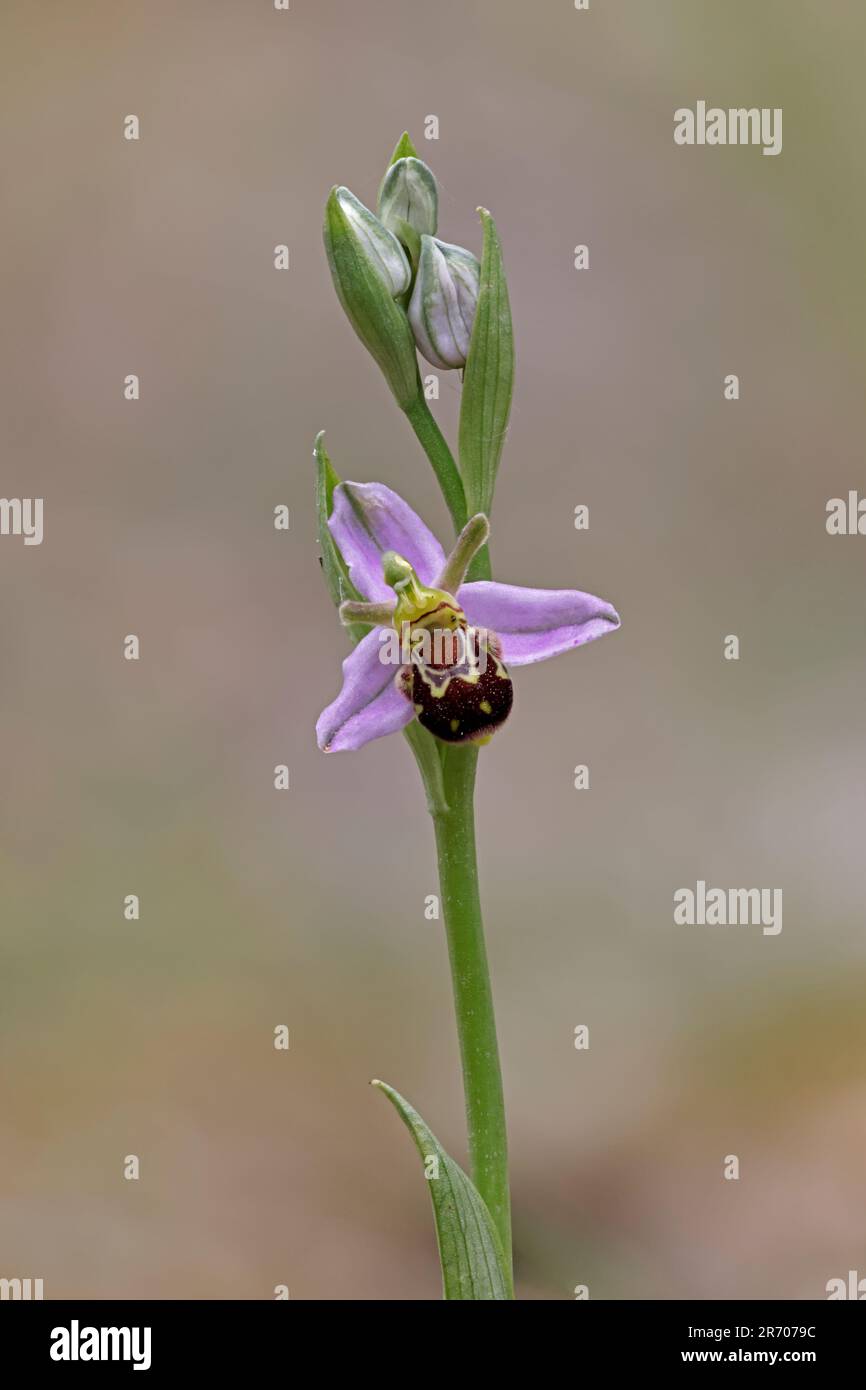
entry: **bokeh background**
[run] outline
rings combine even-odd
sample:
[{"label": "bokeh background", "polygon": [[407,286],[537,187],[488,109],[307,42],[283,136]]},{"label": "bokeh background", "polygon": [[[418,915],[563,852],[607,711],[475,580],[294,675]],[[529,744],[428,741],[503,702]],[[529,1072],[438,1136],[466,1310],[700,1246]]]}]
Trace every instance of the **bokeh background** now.
[{"label": "bokeh background", "polygon": [[[320,427],[342,476],[394,485],[445,535],[446,517],[431,471],[335,301],[320,241],[321,207],[337,181],[370,203],[395,139],[406,126],[440,178],[442,235],[480,250],[475,206],[494,211],[506,251],[518,350],[517,392],[494,514],[494,570],[510,582],[589,588],[618,605],[623,631],[572,656],[518,673],[515,715],[482,759],[479,799],[481,868],[510,1117],[519,1294],[565,1300],[584,1282],[594,1298],[822,1298],[827,1279],[866,1269],[866,943],[863,914],[864,539],[827,537],[825,501],[864,487],[864,8],[857,0],[597,0],[582,14],[567,0],[295,1],[286,15],[264,0],[94,0],[78,4],[3,4],[3,495],[45,497],[45,544],[1,539],[2,887],[0,1275],[43,1277],[47,1297],[270,1298],[280,1282],[298,1299],[426,1299],[440,1294],[428,1197],[409,1136],[367,1080],[381,1075],[410,1097],[453,1153],[464,1158],[462,1103],[442,926],[423,917],[436,869],[416,768],[400,738],[327,759],[315,749],[314,718],[336,692],[344,643],[317,567],[310,452]],[[784,108],[784,153],[674,146],[673,110],[696,102]],[[674,927],[671,894],[701,878],[722,887],[782,887],[784,929]],[[436,414],[454,432],[460,386],[445,375]],[[726,373],[741,375],[741,401],[722,400]],[[273,790],[274,764],[291,766],[291,791]],[[140,635],[141,661],[122,659],[125,634]],[[740,636],[740,662],[722,660],[725,634]],[[128,372],[141,375],[141,401],[122,399]],[[291,247],[290,272],[272,269],[276,243]],[[276,504],[291,506],[290,533],[272,528]],[[127,893],[141,895],[141,922],[122,917]],[[126,114],[141,117],[140,142],[121,138]],[[574,272],[573,246],[586,242],[592,269]],[[591,790],[573,790],[575,764],[590,765]],[[740,1182],[723,1181],[723,1158],[739,1155]],[[290,1052],[272,1048],[277,1023],[291,1027]],[[423,142],[425,115],[439,116],[439,142]],[[590,531],[574,532],[576,504],[590,506]],[[576,1024],[590,1026],[590,1051],[573,1050]],[[128,1153],[141,1157],[140,1181],[122,1178]]]}]

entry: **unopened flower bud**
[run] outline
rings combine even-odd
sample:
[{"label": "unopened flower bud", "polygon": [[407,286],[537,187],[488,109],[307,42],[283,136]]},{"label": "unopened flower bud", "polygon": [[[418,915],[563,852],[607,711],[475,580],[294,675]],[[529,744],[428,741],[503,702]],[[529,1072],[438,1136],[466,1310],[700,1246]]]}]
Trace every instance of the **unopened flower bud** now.
[{"label": "unopened flower bud", "polygon": [[400,242],[347,188],[339,187],[332,190],[326,208],[324,228],[325,248],[338,297],[356,333],[378,363],[401,408],[405,410],[416,399],[418,392],[418,373],[414,342],[405,312],[395,299],[407,291],[411,280],[410,266]]},{"label": "unopened flower bud", "polygon": [[387,288],[393,299],[407,291],[411,277],[411,271],[406,255],[396,236],[345,187],[334,188],[329,200],[326,224],[326,242],[329,230],[332,238],[341,233],[354,238],[362,255]]},{"label": "unopened flower bud", "polygon": [[480,264],[473,254],[461,247],[424,235],[421,239],[420,259],[408,313],[417,346],[425,358],[436,367],[450,369],[463,367],[467,359],[479,290]]},{"label": "unopened flower bud", "polygon": [[422,235],[435,235],[438,215],[438,192],[434,174],[423,161],[415,157],[403,157],[392,164],[387,171],[379,191],[378,212],[381,223],[405,243],[410,244],[413,231],[415,242]]}]

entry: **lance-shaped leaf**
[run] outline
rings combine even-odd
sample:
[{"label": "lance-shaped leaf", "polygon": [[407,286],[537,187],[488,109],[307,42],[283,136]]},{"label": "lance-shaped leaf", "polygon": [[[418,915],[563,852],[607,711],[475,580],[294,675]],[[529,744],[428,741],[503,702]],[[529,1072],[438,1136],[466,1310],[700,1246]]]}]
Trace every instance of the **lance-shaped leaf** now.
[{"label": "lance-shaped leaf", "polygon": [[[316,437],[314,453],[316,464],[316,498],[317,532],[320,550],[320,562],[332,600],[337,606],[345,600],[360,600],[361,596],[349,578],[348,567],[335,543],[328,525],[328,520],[333,510],[333,494],[340,481],[333,468],[323,442],[324,430]],[[355,623],[347,627],[353,643],[357,643],[370,629],[366,624]]]},{"label": "lance-shaped leaf", "polygon": [[488,1209],[474,1185],[456,1162],[447,1154],[418,1113],[399,1093],[382,1081],[373,1081],[373,1085],[382,1090],[392,1103],[410,1132],[425,1166],[433,1205],[445,1300],[503,1301],[514,1298],[511,1279],[500,1241]]},{"label": "lance-shaped leaf", "polygon": [[478,298],[464,378],[459,427],[459,462],[465,488],[468,513],[490,514],[495,483],[509,418],[514,376],[514,355],[511,313],[499,239],[493,219],[485,209],[479,209],[483,227],[483,247]]}]

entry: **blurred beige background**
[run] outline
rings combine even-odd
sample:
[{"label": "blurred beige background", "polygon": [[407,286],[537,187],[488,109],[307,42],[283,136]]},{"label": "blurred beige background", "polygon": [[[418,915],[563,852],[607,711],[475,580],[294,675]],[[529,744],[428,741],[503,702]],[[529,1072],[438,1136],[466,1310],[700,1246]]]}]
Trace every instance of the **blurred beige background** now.
[{"label": "blurred beige background", "polygon": [[[515,715],[482,760],[479,812],[483,886],[509,1107],[520,1296],[564,1300],[583,1282],[595,1298],[822,1298],[827,1279],[866,1269],[866,1060],[863,815],[864,539],[827,537],[825,501],[866,484],[863,465],[865,10],[854,0],[595,0],[583,15],[567,0],[297,1],[282,15],[266,0],[96,0],[74,5],[6,0],[3,19],[3,495],[45,497],[45,544],[0,539],[3,752],[0,1275],[44,1277],[46,1297],[268,1298],[280,1282],[298,1299],[423,1299],[440,1293],[428,1199],[409,1137],[367,1080],[381,1075],[411,1098],[456,1157],[464,1158],[462,1105],[442,926],[423,919],[436,868],[417,773],[402,739],[326,759],[314,747],[314,718],[335,693],[345,647],[316,565],[311,449],[320,427],[342,476],[396,485],[445,537],[446,517],[430,469],[335,302],[321,245],[321,210],[331,183],[344,182],[369,203],[397,136],[407,126],[440,178],[442,235],[479,249],[476,205],[492,208],[505,246],[519,354],[516,398],[494,515],[493,565],[502,580],[595,590],[621,609],[623,631],[573,656],[518,672]],[[784,153],[674,146],[673,110],[697,102],[784,108]],[[696,882],[784,889],[784,931],[673,927],[672,893]],[[437,416],[453,432],[459,385],[445,377]],[[292,791],[273,791],[272,767],[290,764]],[[590,764],[591,791],[572,790],[574,764]],[[741,375],[741,401],[721,399],[727,372]],[[291,532],[272,530],[275,504],[291,506]],[[741,637],[740,663],[721,659],[726,633]],[[127,893],[141,894],[141,922],[123,921]],[[292,270],[273,270],[273,246],[290,245]],[[128,372],[141,375],[141,401],[122,400]],[[141,636],[141,662],[121,659],[129,632]],[[289,1053],[272,1049],[275,1024],[290,1025]],[[590,1052],[574,1052],[575,1024],[590,1025]],[[121,138],[128,112],[142,120],[138,144]],[[140,1182],[122,1179],[127,1153],[141,1157]],[[728,1153],[740,1156],[740,1182],[721,1179]],[[590,272],[571,267],[579,242],[590,244]],[[590,531],[573,531],[576,504],[590,506]],[[422,140],[429,113],[440,117],[440,141]]]}]

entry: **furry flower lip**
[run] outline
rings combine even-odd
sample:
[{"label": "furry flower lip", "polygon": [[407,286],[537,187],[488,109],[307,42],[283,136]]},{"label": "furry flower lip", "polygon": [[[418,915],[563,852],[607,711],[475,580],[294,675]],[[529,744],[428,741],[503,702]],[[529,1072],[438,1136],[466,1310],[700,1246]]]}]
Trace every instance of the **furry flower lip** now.
[{"label": "furry flower lip", "polygon": [[[486,543],[490,529],[485,516],[477,515],[466,525],[434,588],[422,584],[408,560],[390,550],[382,556],[383,577],[397,595],[391,618],[393,633],[380,631],[380,639],[401,635],[399,658],[403,662],[396,682],[398,691],[410,702],[421,726],[445,743],[487,742],[509,715],[513,700],[512,680],[501,658],[501,643],[494,633],[470,625],[457,599],[438,584],[444,580],[456,588],[476,552]],[[365,604],[345,603],[346,622],[354,622],[363,615]],[[382,641],[378,658],[394,662],[394,642]]]},{"label": "furry flower lip", "polygon": [[[621,619],[609,603],[583,591],[533,589],[484,580],[464,582],[471,560],[490,534],[485,516],[471,517],[449,556],[423,521],[399,495],[382,484],[345,482],[336,487],[328,527],[361,600],[343,603],[340,610],[343,623],[365,623],[371,628],[343,663],[342,690],[317,720],[317,745],[326,752],[354,750],[375,739],[400,730],[415,718],[443,741],[485,741],[511,709],[510,668],[546,660],[617,629]],[[381,660],[382,633],[408,621],[411,629],[422,628],[433,606],[433,620],[444,627],[443,608],[451,608],[453,625],[473,632],[463,656],[469,669],[451,673],[452,696],[434,694],[433,685],[442,685],[446,670],[410,662],[411,690],[405,667],[394,677],[394,667]],[[484,648],[490,681],[484,688],[474,673]]]}]

